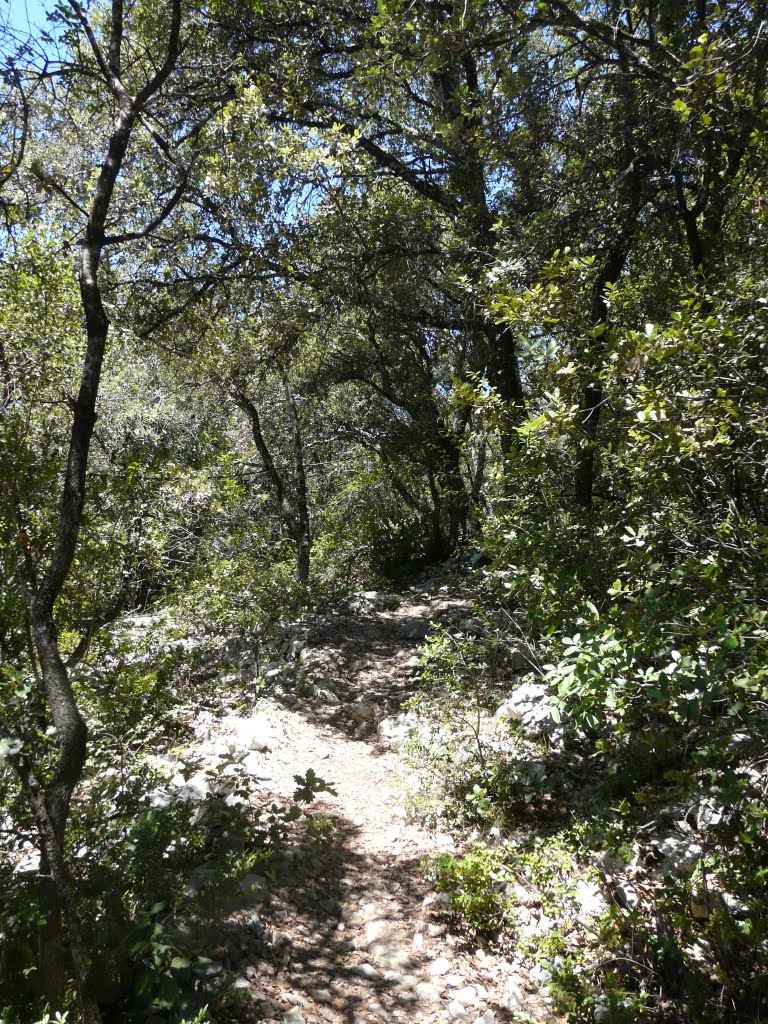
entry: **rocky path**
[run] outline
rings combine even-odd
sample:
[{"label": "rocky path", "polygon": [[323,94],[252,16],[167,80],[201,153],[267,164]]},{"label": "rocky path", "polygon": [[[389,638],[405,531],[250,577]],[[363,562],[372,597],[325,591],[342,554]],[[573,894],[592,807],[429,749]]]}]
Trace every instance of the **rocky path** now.
[{"label": "rocky path", "polygon": [[427,856],[453,849],[452,837],[428,831],[408,820],[402,804],[408,789],[418,783],[418,774],[384,739],[398,732],[404,699],[414,690],[421,642],[433,621],[460,622],[470,611],[460,590],[434,579],[415,589],[395,608],[382,608],[377,595],[370,595],[354,613],[308,625],[286,641],[287,666],[269,668],[274,685],[268,696],[260,697],[251,717],[231,715],[207,727],[200,738],[231,751],[247,744],[248,770],[258,783],[260,801],[289,800],[296,786],[295,777],[311,770],[334,788],[310,805],[309,837],[286,849],[270,878],[254,874],[242,881],[243,902],[228,916],[229,933],[218,952],[234,976],[245,1020],[277,1019],[289,1024],[363,1024],[401,1020],[434,1024],[453,1021],[488,1024],[519,1019],[506,1008],[517,1003],[517,994],[509,991],[508,965],[481,949],[467,948],[453,935],[445,897],[431,891],[420,862]]}]

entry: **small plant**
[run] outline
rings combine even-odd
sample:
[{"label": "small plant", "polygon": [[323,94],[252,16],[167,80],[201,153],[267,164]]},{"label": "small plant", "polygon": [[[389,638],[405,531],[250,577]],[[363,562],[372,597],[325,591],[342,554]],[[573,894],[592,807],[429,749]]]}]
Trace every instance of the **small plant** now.
[{"label": "small plant", "polygon": [[306,814],[305,827],[308,839],[316,849],[326,852],[332,850],[336,842],[338,823],[337,818],[319,812],[314,814]]},{"label": "small plant", "polygon": [[442,854],[426,862],[425,867],[437,891],[449,894],[451,907],[473,933],[491,939],[495,938],[509,926],[513,903],[507,894],[507,887],[511,879],[511,873],[501,850],[482,844],[477,844],[459,858],[448,854]]}]

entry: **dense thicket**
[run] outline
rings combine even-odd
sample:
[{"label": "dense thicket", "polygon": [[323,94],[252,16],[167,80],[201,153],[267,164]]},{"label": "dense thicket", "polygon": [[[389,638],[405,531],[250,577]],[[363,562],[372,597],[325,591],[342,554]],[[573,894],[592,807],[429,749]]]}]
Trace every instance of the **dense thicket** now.
[{"label": "dense thicket", "polygon": [[[454,0],[205,3],[67,2],[50,13],[50,35],[24,39],[6,25],[2,89],[2,300],[0,304],[0,649],[2,792],[12,831],[20,828],[44,849],[41,888],[2,924],[6,942],[42,933],[40,960],[29,949],[12,969],[43,966],[39,998],[59,1007],[72,970],[85,1020],[100,1020],[90,924],[83,927],[77,902],[99,921],[99,868],[72,864],[74,844],[95,836],[85,719],[114,733],[103,687],[115,684],[98,631],[127,611],[165,604],[212,636],[264,627],[295,608],[335,599],[355,585],[476,545],[486,549],[495,605],[526,611],[542,674],[604,766],[624,780],[623,800],[648,778],[664,776],[683,799],[706,778],[740,808],[727,841],[738,845],[731,868],[757,900],[747,935],[737,936],[765,966],[765,822],[756,779],[739,768],[728,738],[763,721],[767,691],[768,337],[765,3]],[[759,1019],[760,983],[734,970],[723,983],[738,1019]],[[139,720],[160,684],[124,677]],[[108,912],[135,921],[140,897]]]}]

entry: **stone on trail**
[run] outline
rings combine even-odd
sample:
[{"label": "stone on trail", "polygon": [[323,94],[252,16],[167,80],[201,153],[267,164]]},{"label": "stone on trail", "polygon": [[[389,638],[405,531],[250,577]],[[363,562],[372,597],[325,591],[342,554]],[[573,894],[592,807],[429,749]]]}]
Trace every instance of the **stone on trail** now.
[{"label": "stone on trail", "polygon": [[246,755],[241,762],[243,767],[247,774],[257,779],[268,780],[270,776],[265,767],[264,760],[261,755],[263,751],[250,750]]},{"label": "stone on trail", "polygon": [[434,985],[427,982],[421,982],[415,986],[414,991],[419,1003],[426,1006],[435,1006],[441,1003],[440,993]]},{"label": "stone on trail", "polygon": [[367,948],[388,938],[391,934],[392,930],[392,926],[390,922],[384,919],[374,919],[366,922],[365,931],[364,946]]},{"label": "stone on trail", "polygon": [[405,639],[421,640],[425,639],[428,635],[431,623],[427,620],[407,620],[400,625],[400,633]]},{"label": "stone on trail", "polygon": [[456,1020],[469,1022],[469,1016],[463,1004],[457,1000],[453,1000],[448,1007],[448,1012],[451,1018]]},{"label": "stone on trail", "polygon": [[427,967],[428,972],[434,977],[440,976],[446,974],[451,970],[452,966],[449,960],[444,957],[439,957]]},{"label": "stone on trail", "polygon": [[480,1016],[472,1024],[495,1024],[495,1015],[494,1010],[488,1009]]},{"label": "stone on trail", "polygon": [[365,963],[351,968],[350,972],[353,976],[361,978],[365,980],[377,982],[382,980],[381,974],[370,963]]},{"label": "stone on trail", "polygon": [[357,723],[374,722],[381,716],[381,708],[377,703],[361,700],[353,704],[349,705],[346,710],[352,719]]},{"label": "stone on trail", "polygon": [[283,1024],[305,1024],[305,1018],[301,1011],[298,1007],[294,1007],[283,1014]]},{"label": "stone on trail", "polygon": [[505,980],[501,994],[500,1002],[505,1008],[514,1013],[524,1009],[526,1003],[526,999],[518,976],[508,976]]},{"label": "stone on trail", "polygon": [[477,991],[474,986],[468,985],[459,989],[453,993],[454,999],[463,1005],[466,1006],[474,1004],[477,998]]},{"label": "stone on trail", "polygon": [[258,711],[248,718],[243,718],[234,715],[228,716],[221,723],[226,730],[232,733],[230,747],[235,753],[238,748],[245,748],[252,751],[262,752],[270,750],[274,742],[274,734],[270,723],[266,716]]}]

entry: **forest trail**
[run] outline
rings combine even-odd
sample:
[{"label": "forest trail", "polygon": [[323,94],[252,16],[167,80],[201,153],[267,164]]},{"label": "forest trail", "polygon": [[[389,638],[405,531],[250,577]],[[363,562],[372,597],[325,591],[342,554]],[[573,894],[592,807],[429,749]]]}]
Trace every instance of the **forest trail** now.
[{"label": "forest trail", "polygon": [[[270,878],[249,875],[243,890],[253,881],[254,903],[234,909],[227,922],[228,935],[217,952],[236,976],[234,984],[245,998],[244,1020],[277,1019],[289,1024],[381,1024],[390,1020],[440,1024],[453,1021],[488,1024],[519,1019],[510,1009],[532,1009],[510,975],[510,964],[453,936],[445,897],[432,891],[421,864],[424,857],[455,849],[452,838],[409,821],[403,805],[408,793],[419,787],[419,772],[382,740],[382,729],[397,724],[404,700],[415,690],[421,642],[433,622],[457,623],[469,615],[469,604],[460,589],[437,579],[415,588],[394,608],[364,609],[325,620],[310,633],[300,655],[303,684],[259,698],[254,714],[269,733],[258,756],[263,800],[290,801],[298,777],[311,769],[336,791],[322,794],[310,805],[313,839],[286,848]],[[239,722],[231,715],[219,725],[237,732]]]}]

